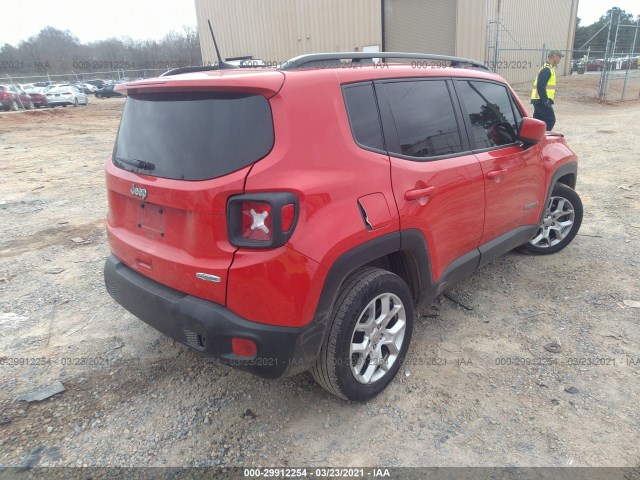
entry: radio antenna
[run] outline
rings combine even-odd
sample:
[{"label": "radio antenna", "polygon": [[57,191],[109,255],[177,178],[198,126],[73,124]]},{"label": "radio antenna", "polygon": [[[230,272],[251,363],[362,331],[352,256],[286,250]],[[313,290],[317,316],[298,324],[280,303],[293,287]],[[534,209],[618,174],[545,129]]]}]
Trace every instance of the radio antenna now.
[{"label": "radio antenna", "polygon": [[231,69],[238,68],[240,67],[225,62],[225,61],[221,55],[217,44],[211,23],[209,19],[207,21],[209,28],[213,41],[216,53],[218,60],[219,69]]}]

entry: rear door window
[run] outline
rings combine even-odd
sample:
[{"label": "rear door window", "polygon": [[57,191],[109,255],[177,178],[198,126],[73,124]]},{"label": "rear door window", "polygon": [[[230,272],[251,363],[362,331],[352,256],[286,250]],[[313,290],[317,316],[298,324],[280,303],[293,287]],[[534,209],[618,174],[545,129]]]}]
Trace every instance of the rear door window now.
[{"label": "rear door window", "polygon": [[403,81],[384,83],[384,89],[388,99],[399,141],[399,147],[388,147],[390,152],[421,159],[425,159],[458,153],[462,151],[461,138],[451,98],[445,80],[419,80],[415,81]]},{"label": "rear door window", "polygon": [[505,86],[489,82],[465,80],[456,82],[456,88],[461,100],[471,127],[471,140],[475,142],[475,149],[485,149],[514,143],[517,139],[517,134],[519,127],[519,123],[514,114],[512,100]]},{"label": "rear door window", "polygon": [[268,154],[273,147],[274,135],[272,116],[268,100],[261,95],[202,92],[184,93],[152,93],[132,95],[126,101],[114,150],[113,161],[119,168],[158,177],[194,181],[216,178],[240,169],[259,160]]}]

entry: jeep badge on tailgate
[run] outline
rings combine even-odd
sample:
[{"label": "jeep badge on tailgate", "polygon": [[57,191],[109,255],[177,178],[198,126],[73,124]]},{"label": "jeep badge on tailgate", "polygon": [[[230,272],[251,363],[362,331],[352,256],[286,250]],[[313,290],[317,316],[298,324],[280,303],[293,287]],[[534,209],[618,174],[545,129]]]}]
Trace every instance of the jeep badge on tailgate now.
[{"label": "jeep badge on tailgate", "polygon": [[139,197],[143,200],[145,200],[147,196],[147,190],[143,188],[138,187],[134,184],[133,184],[130,191],[133,196]]}]

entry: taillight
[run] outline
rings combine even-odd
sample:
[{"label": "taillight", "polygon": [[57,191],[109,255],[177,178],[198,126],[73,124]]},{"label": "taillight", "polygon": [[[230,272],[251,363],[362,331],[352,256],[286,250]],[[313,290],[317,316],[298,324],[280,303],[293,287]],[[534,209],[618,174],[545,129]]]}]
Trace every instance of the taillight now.
[{"label": "taillight", "polygon": [[272,224],[271,207],[268,203],[248,202],[242,202],[241,206],[242,210],[242,237],[251,240],[266,241],[270,241],[272,237]]},{"label": "taillight", "polygon": [[291,238],[298,218],[299,203],[296,195],[288,192],[275,192],[271,193],[247,194],[231,197],[228,202],[227,213],[228,232],[230,243],[239,247],[264,248],[274,248],[282,246]]}]

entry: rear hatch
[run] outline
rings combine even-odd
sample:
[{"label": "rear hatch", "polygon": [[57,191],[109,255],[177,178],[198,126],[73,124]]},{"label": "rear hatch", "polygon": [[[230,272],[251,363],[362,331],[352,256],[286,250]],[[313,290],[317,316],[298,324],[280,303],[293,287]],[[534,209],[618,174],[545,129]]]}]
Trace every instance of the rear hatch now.
[{"label": "rear hatch", "polygon": [[117,87],[119,92],[128,95],[112,156],[107,159],[106,168],[109,208],[107,227],[110,246],[114,255],[131,268],[152,279],[183,292],[221,304],[225,303],[227,273],[236,249],[228,242],[226,212],[228,197],[243,192],[246,177],[252,165],[270,152],[274,142],[273,120],[268,98],[278,92],[284,78],[283,74],[272,72],[234,74],[211,72],[177,76],[150,82],[139,82]]}]

